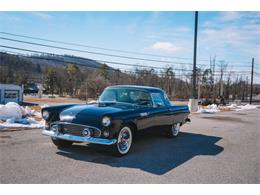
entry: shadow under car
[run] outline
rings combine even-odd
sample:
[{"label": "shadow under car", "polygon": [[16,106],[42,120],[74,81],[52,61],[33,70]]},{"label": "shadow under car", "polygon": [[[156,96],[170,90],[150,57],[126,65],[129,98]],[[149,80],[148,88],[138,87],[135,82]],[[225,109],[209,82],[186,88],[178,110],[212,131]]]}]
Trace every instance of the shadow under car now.
[{"label": "shadow under car", "polygon": [[179,136],[173,139],[165,138],[158,136],[158,133],[150,133],[136,137],[129,154],[120,158],[113,157],[107,152],[108,147],[107,146],[91,144],[85,145],[79,144],[75,144],[70,147],[59,150],[57,154],[77,160],[88,162],[104,164],[114,167],[123,167],[139,169],[153,174],[160,175],[164,174],[196,156],[207,155],[215,156],[224,150],[224,148],[215,144],[222,139],[221,137],[211,136],[199,134],[183,132],[180,132]]}]

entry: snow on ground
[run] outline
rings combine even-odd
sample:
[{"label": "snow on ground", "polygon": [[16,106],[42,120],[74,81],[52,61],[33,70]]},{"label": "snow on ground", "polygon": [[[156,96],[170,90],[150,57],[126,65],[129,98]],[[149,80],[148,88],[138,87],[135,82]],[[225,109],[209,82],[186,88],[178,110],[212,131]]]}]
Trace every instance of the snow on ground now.
[{"label": "snow on ground", "polygon": [[214,113],[219,112],[223,110],[224,111],[236,111],[252,109],[255,109],[260,106],[258,105],[249,105],[251,104],[241,105],[233,104],[226,106],[217,106],[216,104],[213,104],[209,105],[205,107],[200,107],[197,112],[198,113]]},{"label": "snow on ground", "polygon": [[213,104],[209,105],[205,107],[200,107],[197,112],[200,113],[215,113],[220,111],[220,110],[216,104]]},{"label": "snow on ground", "polygon": [[50,106],[48,104],[44,104],[39,107],[43,108],[48,107]]},{"label": "snow on ground", "polygon": [[4,123],[0,123],[0,129],[9,128],[16,128],[20,127],[25,128],[40,128],[44,127],[44,121],[37,122],[34,118],[26,118],[28,119],[16,120],[14,121],[13,119],[9,119],[5,122]]},{"label": "snow on ground", "polygon": [[37,111],[33,110],[29,107],[25,107],[25,108],[13,102],[10,102],[4,105],[0,105],[0,120],[5,122],[1,123],[0,124],[0,129],[7,128],[19,127],[34,128],[40,128],[44,126],[44,121],[36,121],[34,117],[39,118],[41,118],[41,113]]},{"label": "snow on ground", "polygon": [[260,105],[249,105],[251,104],[242,105],[238,106],[237,104],[231,104],[230,106],[226,106],[226,108],[230,108],[232,110],[238,111],[243,110],[254,109],[258,107]]}]

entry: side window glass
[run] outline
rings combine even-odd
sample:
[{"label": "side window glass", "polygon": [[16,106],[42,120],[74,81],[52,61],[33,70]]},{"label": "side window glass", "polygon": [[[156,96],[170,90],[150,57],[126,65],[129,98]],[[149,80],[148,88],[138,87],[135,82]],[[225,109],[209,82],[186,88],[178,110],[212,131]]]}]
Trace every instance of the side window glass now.
[{"label": "side window glass", "polygon": [[151,94],[153,102],[155,107],[158,107],[165,106],[165,104],[160,94],[158,93],[153,93]]},{"label": "side window glass", "polygon": [[164,97],[167,105],[170,106],[172,105],[166,93],[164,93]]}]

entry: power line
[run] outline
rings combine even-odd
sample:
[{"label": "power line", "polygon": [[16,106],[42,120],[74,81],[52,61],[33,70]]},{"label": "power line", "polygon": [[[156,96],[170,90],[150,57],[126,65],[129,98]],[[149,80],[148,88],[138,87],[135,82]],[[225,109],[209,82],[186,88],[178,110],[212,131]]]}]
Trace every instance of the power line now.
[{"label": "power line", "polygon": [[[89,65],[76,62],[69,61],[62,59],[64,60],[50,58],[35,56],[26,56],[23,54],[15,52],[5,51],[3,52],[6,52],[13,53],[17,55],[18,56],[20,56],[26,58],[35,59],[39,59],[51,61],[67,63],[76,64],[74,65],[84,66],[90,68],[96,69],[100,69],[100,67],[89,66]],[[123,71],[125,72],[132,73],[136,74],[136,72],[132,70],[124,69]],[[151,74],[160,75],[165,75],[165,73],[162,73],[154,72]],[[181,75],[173,74],[175,75],[173,76],[179,76],[177,77],[184,76],[188,76],[183,74]],[[118,69],[116,69],[113,67],[111,67],[115,69],[108,69],[114,71],[118,71]],[[149,70],[145,73],[152,73]],[[140,71],[143,69],[137,69]]]},{"label": "power line", "polygon": [[[44,39],[42,38],[29,36],[16,34],[4,32],[0,32],[0,34],[10,35],[13,36],[27,38],[35,40],[39,40],[49,42],[62,44],[67,45],[71,45],[83,47],[88,48],[103,50],[118,52],[123,53],[133,54],[147,56],[161,57],[165,58],[180,59],[187,60],[191,60],[191,58],[178,57],[170,56],[160,55],[145,53],[129,51],[120,50],[108,48],[100,47],[93,46],[80,44],[68,42],[58,41],[48,39]],[[209,61],[205,59],[201,60],[199,61]]]},{"label": "power line", "polygon": [[[167,70],[170,68],[172,68],[172,71],[190,72],[193,71],[188,69],[183,69],[168,67],[146,66],[148,65],[133,64],[120,62],[109,61],[99,60],[92,60],[81,57],[75,56],[71,56],[65,55],[67,56],[51,53],[34,50],[21,48],[13,47],[2,45],[0,45],[0,47],[17,50],[21,51],[25,51],[33,53],[35,53],[43,55],[55,56],[64,58],[64,57],[68,58],[79,59],[91,62],[94,61],[98,61],[96,62],[102,63],[115,64],[121,66],[128,66],[140,68],[140,67],[144,68],[157,69]],[[242,72],[246,73],[247,72],[249,73],[250,71],[243,71],[233,70],[229,71],[233,73],[235,72],[239,72],[242,73]],[[216,73],[221,71],[215,71]],[[74,62],[69,62],[72,63],[76,63]],[[38,56],[37,58],[39,58]],[[45,57],[44,59],[46,59]]]},{"label": "power line", "polygon": [[[56,54],[45,52],[44,52],[33,50],[21,48],[13,47],[2,45],[0,45],[0,47],[11,49],[19,50],[21,51],[25,51],[29,52],[36,53],[44,55],[50,55],[60,57],[65,57],[69,58],[80,59],[88,61],[88,60],[91,61],[91,60],[85,58],[72,56],[67,56]],[[105,63],[115,64],[125,66],[143,67],[149,68],[160,69],[166,69],[168,68],[162,67],[150,66],[135,64],[126,63],[110,61],[100,60],[92,60],[95,61]],[[174,68],[173,70],[186,71],[192,71],[190,70],[182,69],[178,69]]]},{"label": "power line", "polygon": [[51,45],[44,44],[33,42],[19,40],[15,39],[11,39],[3,37],[0,37],[0,39],[10,41],[22,43],[33,45],[41,46],[46,47],[58,49],[70,51],[74,51],[83,53],[87,53],[96,55],[100,55],[112,57],[122,58],[126,59],[130,59],[146,61],[155,62],[166,63],[170,63],[185,65],[192,65],[192,63],[177,62],[171,61],[158,60],[145,58],[140,58],[127,56],[119,55],[109,54],[105,53],[95,52],[84,50],[74,49],[62,47]]},{"label": "power line", "polygon": [[[25,38],[34,40],[38,40],[48,42],[56,43],[66,45],[70,45],[88,48],[117,52],[124,53],[139,55],[147,56],[158,57],[173,59],[188,60],[192,60],[192,58],[179,57],[173,56],[160,55],[145,53],[129,51],[127,51],[115,49],[100,47],[93,46],[75,43],[69,42],[59,41],[48,39],[30,36],[17,34],[5,32],[0,32],[0,34],[2,34],[12,36]],[[235,67],[245,67],[244,64],[248,64],[249,68],[251,64],[251,62],[250,61],[246,62],[238,62],[227,61],[230,63],[236,65],[234,64],[238,65]],[[188,64],[192,65],[192,63],[180,62],[173,62],[161,60],[157,60],[159,61],[167,63],[171,63]],[[203,62],[208,62],[211,60],[205,59],[199,59],[197,61]],[[95,53],[100,53],[98,52],[94,52],[90,51],[88,52]],[[220,62],[224,60],[222,60],[217,60],[217,62]],[[146,60],[146,58],[142,59],[139,60]],[[134,57],[127,56],[127,57],[134,58]],[[112,54],[107,54],[110,55],[114,55]],[[198,64],[201,65],[205,65],[203,64]],[[113,56],[116,57],[117,55]],[[100,55],[98,54],[97,54],[95,55]]]},{"label": "power line", "polygon": [[[69,61],[65,60],[54,59],[42,57],[34,56],[25,56],[25,55],[20,53],[7,51],[6,50],[2,52],[14,53],[17,57],[18,56],[25,58],[36,59],[40,59],[50,61],[60,62],[65,63],[69,63],[81,66],[84,66],[88,68],[97,69],[98,69],[99,71],[100,67],[89,66],[89,65],[76,62]],[[159,76],[163,76],[167,75],[164,73],[152,72],[148,71],[146,72],[142,72],[142,74],[151,74]],[[138,74],[138,73],[132,70],[124,69],[124,70],[119,72],[123,73],[127,73]],[[174,74],[175,77],[185,77],[190,76],[188,73],[187,75],[181,74],[183,75],[178,74]],[[110,71],[118,71],[118,69],[113,69],[113,67],[108,70]],[[137,69],[140,71],[143,71],[139,69]]]}]

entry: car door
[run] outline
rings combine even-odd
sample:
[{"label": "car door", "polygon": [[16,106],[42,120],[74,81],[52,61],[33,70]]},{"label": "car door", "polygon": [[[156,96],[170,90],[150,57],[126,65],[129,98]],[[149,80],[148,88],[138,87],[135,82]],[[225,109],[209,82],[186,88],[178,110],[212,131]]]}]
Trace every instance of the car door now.
[{"label": "car door", "polygon": [[139,130],[143,130],[151,128],[155,126],[154,123],[154,117],[155,117],[153,113],[154,113],[154,108],[150,106],[148,107],[140,107],[137,112],[138,112],[137,123],[137,127]]},{"label": "car door", "polygon": [[129,97],[132,102],[137,104],[138,106],[135,111],[135,118],[137,121],[136,120],[137,129],[140,130],[148,129],[154,126],[153,120],[154,120],[152,112],[153,113],[154,111],[153,104],[150,93],[146,91],[138,90],[133,90],[129,92]]},{"label": "car door", "polygon": [[151,95],[153,103],[153,110],[150,114],[153,118],[153,123],[156,128],[161,129],[165,128],[166,126],[171,125],[171,122],[169,112],[169,107],[166,103],[163,98],[163,95],[160,93],[152,93]]}]

